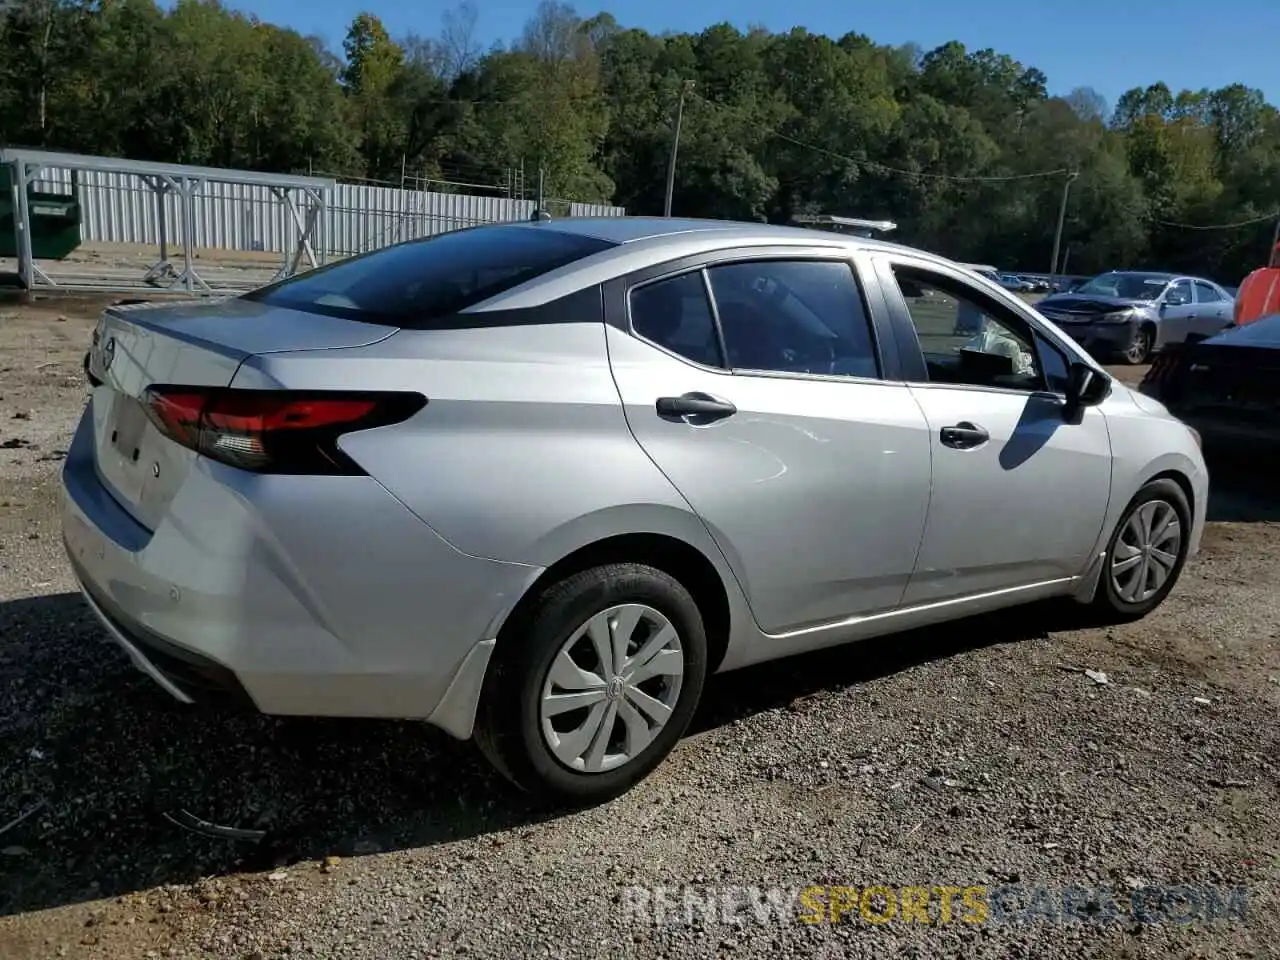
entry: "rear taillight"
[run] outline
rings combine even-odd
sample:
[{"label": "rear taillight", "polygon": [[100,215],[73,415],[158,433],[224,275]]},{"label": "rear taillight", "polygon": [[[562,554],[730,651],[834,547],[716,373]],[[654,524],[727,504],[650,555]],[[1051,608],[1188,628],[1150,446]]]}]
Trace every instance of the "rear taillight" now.
[{"label": "rear taillight", "polygon": [[403,422],[426,405],[426,397],[410,393],[293,392],[197,388],[165,385],[148,388],[143,400],[151,421],[170,439],[207,457],[243,470],[264,473],[361,475],[364,471],[337,447],[342,434]]}]

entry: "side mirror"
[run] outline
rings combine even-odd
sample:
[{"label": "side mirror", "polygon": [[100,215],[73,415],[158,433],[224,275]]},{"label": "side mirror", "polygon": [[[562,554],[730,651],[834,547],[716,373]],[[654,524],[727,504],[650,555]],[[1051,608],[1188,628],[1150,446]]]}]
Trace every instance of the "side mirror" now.
[{"label": "side mirror", "polygon": [[1082,409],[1100,404],[1110,394],[1110,382],[1108,378],[1089,365],[1082,362],[1071,363],[1069,371],[1064,413],[1066,419],[1072,420]]}]

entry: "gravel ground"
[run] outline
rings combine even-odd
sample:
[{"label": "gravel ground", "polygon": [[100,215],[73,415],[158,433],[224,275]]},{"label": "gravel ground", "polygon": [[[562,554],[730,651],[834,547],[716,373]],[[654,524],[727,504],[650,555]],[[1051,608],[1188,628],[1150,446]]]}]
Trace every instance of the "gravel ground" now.
[{"label": "gravel ground", "polygon": [[[56,513],[56,470],[84,396],[78,369],[97,304],[51,301],[0,311],[0,957],[392,958],[446,956],[556,957],[661,956],[1265,957],[1279,955],[1280,815],[1275,804],[1280,776],[1280,593],[1276,593],[1280,500],[1237,479],[1218,479],[1203,552],[1167,603],[1144,623],[1107,629],[1088,626],[1074,609],[1039,607],[777,663],[714,679],[693,731],[652,778],[610,806],[562,816],[535,810],[491,773],[471,748],[416,724],[279,720],[185,709],[168,700],[106,643],[75,593],[61,552]],[[804,907],[782,898],[779,914],[732,911],[732,896],[815,886],[889,887],[896,906],[900,887],[980,887],[1014,907],[971,924],[958,896],[950,922],[872,922],[855,910],[839,924],[799,922]],[[1246,912],[1206,922],[1203,908],[1156,909],[1153,891],[1165,885],[1246,889]],[[182,808],[206,820],[267,831],[260,843],[204,839],[165,819]],[[647,913],[637,887],[669,887],[664,916]],[[1085,888],[1087,923],[1063,905],[1063,888]],[[880,893],[867,901],[868,913],[889,909]]]}]

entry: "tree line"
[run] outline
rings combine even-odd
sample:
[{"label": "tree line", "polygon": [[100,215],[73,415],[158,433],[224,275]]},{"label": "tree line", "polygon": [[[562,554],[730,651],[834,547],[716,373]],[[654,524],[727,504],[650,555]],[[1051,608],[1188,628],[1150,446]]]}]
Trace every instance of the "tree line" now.
[{"label": "tree line", "polygon": [[167,11],[151,0],[0,0],[0,144],[213,166],[326,174],[398,183],[403,177],[528,191],[538,170],[547,196],[624,205],[630,213],[661,213],[675,114],[685,99],[673,209],[679,215],[786,222],[797,213],[832,213],[898,221],[900,239],[953,257],[1025,270],[1048,270],[1063,188],[1072,173],[1064,229],[1065,271],[1080,274],[1119,266],[1188,270],[1233,283],[1265,257],[1280,208],[1280,111],[1244,85],[1177,93],[1161,82],[1125,93],[1112,108],[1088,88],[1050,97],[1044,73],[992,49],[970,50],[955,41],[931,50],[881,45],[855,31],[834,39],[797,28],[783,34],[719,24],[696,34],[654,34],[621,26],[608,13],[585,18],[563,3],[545,0],[512,43],[484,49],[475,42],[476,9],[467,0],[446,14],[437,35],[392,38],[376,16],[364,12],[351,22],[340,53],[312,38],[225,8],[215,0],[181,0]]}]

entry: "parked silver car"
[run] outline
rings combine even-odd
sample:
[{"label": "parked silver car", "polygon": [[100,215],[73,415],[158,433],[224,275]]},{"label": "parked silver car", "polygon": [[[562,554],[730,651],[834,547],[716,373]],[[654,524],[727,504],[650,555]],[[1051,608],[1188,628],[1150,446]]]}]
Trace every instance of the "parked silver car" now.
[{"label": "parked silver car", "polygon": [[997,275],[997,280],[1002,287],[1008,290],[1019,292],[1035,292],[1035,286],[1032,282],[1013,274],[1004,273]]},{"label": "parked silver car", "polygon": [[1206,279],[1172,274],[1134,271],[1112,271],[1093,278],[1066,293],[1054,295],[1038,302],[1037,309],[1090,351],[1104,355],[1116,355],[1132,365],[1146,362],[1152,353],[1169,344],[1213,337],[1233,321],[1234,297],[1226,289]]},{"label": "parked silver car", "polygon": [[768,225],[632,218],[493,225],[394,246],[214,304],[117,306],[104,312],[85,363],[93,393],[65,460],[66,549],[90,607],[139,668],[184,703],[227,690],[266,713],[421,718],[460,738],[472,737],[516,784],[583,803],[617,795],[655,768],[689,723],[708,674],[1047,597],[1073,597],[1122,618],[1143,616],[1165,598],[1201,537],[1209,483],[1196,436],[1154,401],[1119,384],[1018,298],[939,256],[873,240]]}]

